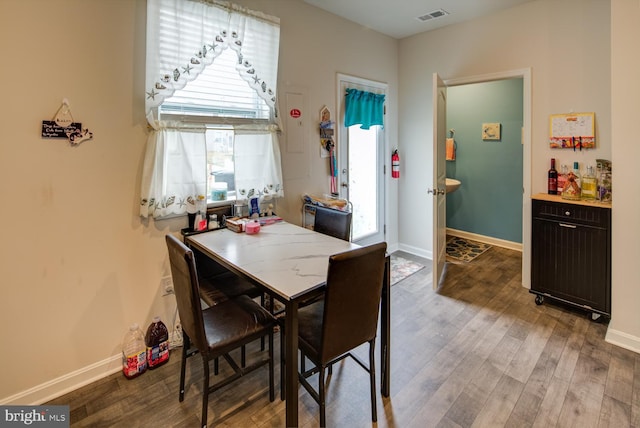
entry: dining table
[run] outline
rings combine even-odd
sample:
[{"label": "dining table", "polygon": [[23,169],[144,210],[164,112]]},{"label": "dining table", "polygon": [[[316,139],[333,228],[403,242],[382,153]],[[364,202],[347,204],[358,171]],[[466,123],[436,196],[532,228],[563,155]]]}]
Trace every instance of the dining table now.
[{"label": "dining table", "polygon": [[[201,252],[229,270],[247,279],[284,305],[285,361],[285,391],[286,427],[298,427],[298,308],[300,303],[321,292],[326,285],[329,256],[358,248],[358,244],[343,240],[283,221],[274,223],[262,226],[257,234],[238,233],[228,229],[223,229],[185,236],[185,243]],[[385,261],[385,271],[381,297],[380,328],[380,349],[381,393],[388,398],[390,391],[390,258],[387,254]]]}]

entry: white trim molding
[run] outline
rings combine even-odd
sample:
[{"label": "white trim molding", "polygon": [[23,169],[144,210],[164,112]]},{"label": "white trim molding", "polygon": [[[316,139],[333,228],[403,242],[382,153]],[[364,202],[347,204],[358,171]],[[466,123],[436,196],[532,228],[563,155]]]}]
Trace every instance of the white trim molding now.
[{"label": "white trim molding", "polygon": [[612,344],[629,350],[640,354],[640,338],[618,330],[613,329],[609,327],[605,337],[605,341]]},{"label": "white trim molding", "polygon": [[51,380],[0,400],[0,405],[40,405],[65,394],[122,370],[122,355],[118,354],[75,371]]}]

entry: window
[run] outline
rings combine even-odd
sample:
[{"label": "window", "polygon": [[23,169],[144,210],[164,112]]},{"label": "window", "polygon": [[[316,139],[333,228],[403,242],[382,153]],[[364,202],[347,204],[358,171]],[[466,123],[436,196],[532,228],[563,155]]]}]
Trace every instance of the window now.
[{"label": "window", "polygon": [[235,179],[234,156],[233,144],[234,138],[233,130],[229,129],[208,129],[205,136],[206,140],[207,162],[208,181],[207,185],[209,200],[216,201],[231,199],[235,199]]},{"label": "window", "polygon": [[250,195],[266,197],[283,196],[278,135],[276,100],[277,67],[279,44],[279,19],[232,4],[215,0],[147,0],[147,75],[145,103],[147,118],[152,128],[147,145],[141,192],[141,216],[158,218],[195,211],[195,199],[205,194],[209,200],[244,199]]}]

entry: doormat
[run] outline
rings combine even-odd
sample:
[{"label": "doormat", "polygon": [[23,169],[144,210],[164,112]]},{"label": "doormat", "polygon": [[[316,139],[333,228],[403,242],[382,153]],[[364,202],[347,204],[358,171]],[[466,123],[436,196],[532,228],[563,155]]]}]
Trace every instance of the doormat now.
[{"label": "doormat", "polygon": [[416,262],[411,261],[398,256],[391,255],[391,286],[424,268],[424,266]]},{"label": "doormat", "polygon": [[459,237],[452,237],[447,240],[446,251],[447,256],[459,261],[470,262],[491,248],[491,245]]}]

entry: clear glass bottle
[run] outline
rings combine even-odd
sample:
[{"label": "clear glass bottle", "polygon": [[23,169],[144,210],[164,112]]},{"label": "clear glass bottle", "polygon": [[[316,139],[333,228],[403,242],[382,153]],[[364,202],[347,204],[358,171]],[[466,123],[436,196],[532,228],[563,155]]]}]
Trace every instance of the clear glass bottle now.
[{"label": "clear glass bottle", "polygon": [[568,173],[567,181],[563,189],[562,195],[561,195],[563,199],[572,200],[581,200],[581,186],[580,188],[581,179],[578,167],[578,162],[574,162],[574,169]]},{"label": "clear glass bottle", "polygon": [[597,196],[597,179],[595,175],[594,170],[592,166],[588,166],[585,174],[582,178],[581,185],[581,193],[582,199],[594,201]]},{"label": "clear glass bottle", "polygon": [[559,174],[558,172],[557,185],[557,194],[561,195],[566,184],[567,180],[568,173],[568,169],[567,165],[562,165]]}]

